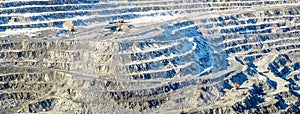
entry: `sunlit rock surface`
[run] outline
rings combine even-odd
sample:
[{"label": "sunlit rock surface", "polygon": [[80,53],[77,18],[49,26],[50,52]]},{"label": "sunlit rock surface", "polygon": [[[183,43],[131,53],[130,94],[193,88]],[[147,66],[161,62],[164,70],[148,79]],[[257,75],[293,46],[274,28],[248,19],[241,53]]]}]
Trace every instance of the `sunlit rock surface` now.
[{"label": "sunlit rock surface", "polygon": [[247,0],[175,0],[58,0],[25,0],[21,1],[7,0],[0,3],[0,111],[8,113],[14,112],[85,113],[299,113],[300,76],[299,29],[299,3],[295,0],[284,1],[280,0],[265,0],[261,1]]}]

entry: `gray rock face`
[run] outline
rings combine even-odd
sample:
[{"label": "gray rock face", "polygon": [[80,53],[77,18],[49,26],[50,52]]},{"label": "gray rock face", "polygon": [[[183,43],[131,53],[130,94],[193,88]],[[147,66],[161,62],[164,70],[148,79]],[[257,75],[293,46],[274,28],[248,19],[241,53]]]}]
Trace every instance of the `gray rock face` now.
[{"label": "gray rock face", "polygon": [[299,55],[298,20],[299,6],[297,0],[283,1],[279,0],[253,1],[240,1],[180,0],[174,1],[110,0],[73,0],[35,1],[27,0],[22,2],[16,1],[0,1],[0,110],[7,113],[14,112],[87,113],[223,113],[299,113],[299,71],[300,66]]}]

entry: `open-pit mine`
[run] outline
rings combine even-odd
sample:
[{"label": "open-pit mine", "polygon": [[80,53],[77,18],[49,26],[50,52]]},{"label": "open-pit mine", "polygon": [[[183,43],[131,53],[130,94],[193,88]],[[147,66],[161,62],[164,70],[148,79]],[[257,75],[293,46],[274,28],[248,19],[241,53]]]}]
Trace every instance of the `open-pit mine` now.
[{"label": "open-pit mine", "polygon": [[19,0],[0,0],[0,113],[33,113],[94,114],[105,113],[109,114],[164,113],[174,114],[183,113],[218,114],[249,113],[253,114],[262,113],[286,113],[295,114],[300,113],[300,6],[299,0]]}]

